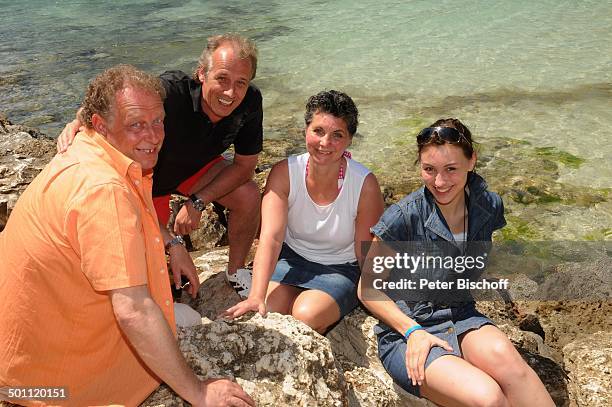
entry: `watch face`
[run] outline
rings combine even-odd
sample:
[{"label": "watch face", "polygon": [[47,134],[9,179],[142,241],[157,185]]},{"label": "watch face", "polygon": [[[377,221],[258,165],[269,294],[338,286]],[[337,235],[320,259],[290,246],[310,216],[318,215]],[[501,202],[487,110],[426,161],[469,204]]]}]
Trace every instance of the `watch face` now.
[{"label": "watch face", "polygon": [[195,195],[191,195],[190,198],[190,199],[192,202],[195,209],[201,212],[203,211],[205,207],[204,202]]}]

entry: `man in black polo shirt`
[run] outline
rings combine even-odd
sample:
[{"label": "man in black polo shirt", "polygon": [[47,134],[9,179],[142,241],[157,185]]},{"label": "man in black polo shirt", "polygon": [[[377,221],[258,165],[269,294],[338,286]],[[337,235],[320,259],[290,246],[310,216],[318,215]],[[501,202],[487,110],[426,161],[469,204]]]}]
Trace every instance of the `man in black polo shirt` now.
[{"label": "man in black polo shirt", "polygon": [[[263,140],[262,120],[263,114],[261,92],[249,82],[256,76],[257,54],[255,45],[249,40],[238,35],[227,34],[208,38],[207,46],[200,57],[198,66],[192,78],[180,71],[165,72],[161,76],[167,95],[164,105],[166,115],[164,120],[165,138],[154,173],[153,184],[154,203],[176,284],[180,284],[180,275],[184,274],[191,280],[197,279],[194,263],[186,250],[181,235],[186,235],[198,227],[202,211],[208,203],[217,202],[229,210],[228,228],[229,258],[226,274],[229,281],[241,296],[246,297],[250,286],[250,272],[243,268],[246,256],[252,244],[259,223],[260,197],[259,189],[252,179]],[[178,193],[190,197],[178,212],[174,225],[166,228],[170,213],[168,202],[171,193]],[[64,129],[58,140],[58,151],[65,151],[81,123],[74,121]],[[234,157],[232,161],[225,160],[221,154],[234,145]]]}]

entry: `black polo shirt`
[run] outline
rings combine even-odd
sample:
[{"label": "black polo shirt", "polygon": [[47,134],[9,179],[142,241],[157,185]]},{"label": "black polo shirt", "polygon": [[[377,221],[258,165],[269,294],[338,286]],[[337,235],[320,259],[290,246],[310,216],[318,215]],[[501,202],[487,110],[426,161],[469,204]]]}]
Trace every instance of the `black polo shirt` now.
[{"label": "black polo shirt", "polygon": [[254,85],[250,85],[242,102],[230,115],[213,124],[201,108],[202,86],[182,71],[168,71],[160,75],[167,94],[164,102],[165,114],[165,137],[153,175],[153,196],[167,195],[174,192],[179,184],[197,172],[214,158],[223,153],[233,144],[235,152],[242,155],[253,155],[262,151],[263,139],[263,113],[261,92]]}]

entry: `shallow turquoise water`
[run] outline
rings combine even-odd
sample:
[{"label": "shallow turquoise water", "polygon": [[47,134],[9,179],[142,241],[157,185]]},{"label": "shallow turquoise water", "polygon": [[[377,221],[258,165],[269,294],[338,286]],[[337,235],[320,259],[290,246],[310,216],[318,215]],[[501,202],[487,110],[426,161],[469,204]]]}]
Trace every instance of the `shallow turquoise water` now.
[{"label": "shallow turquoise water", "polygon": [[[361,113],[360,136],[353,145],[355,156],[369,164],[384,162],[389,154],[412,138],[416,128],[441,116],[457,116],[467,123],[480,141],[498,135],[531,142],[534,147],[554,146],[586,160],[579,168],[561,167],[559,180],[570,185],[612,188],[610,129],[612,122],[612,2],[602,1],[404,1],[260,1],[191,1],[178,4],[169,1],[141,0],[118,5],[114,2],[29,0],[20,2],[0,0],[3,18],[0,27],[0,109],[14,121],[38,126],[53,136],[75,112],[88,80],[105,68],[124,61],[154,72],[178,68],[191,71],[208,35],[232,30],[254,38],[260,49],[260,63],[256,83],[262,90],[265,98],[266,137],[283,137],[286,126],[300,126],[304,99],[325,87],[344,90],[356,99]],[[573,237],[592,228],[610,228],[612,210],[608,203],[557,218],[553,223],[566,232],[561,238]],[[407,148],[406,155],[412,160],[412,150]]]}]

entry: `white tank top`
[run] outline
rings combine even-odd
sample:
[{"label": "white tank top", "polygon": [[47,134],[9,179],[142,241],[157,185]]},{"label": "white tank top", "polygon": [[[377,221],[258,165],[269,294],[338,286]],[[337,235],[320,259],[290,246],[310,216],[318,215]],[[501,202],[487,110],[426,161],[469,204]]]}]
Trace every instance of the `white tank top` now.
[{"label": "white tank top", "polygon": [[309,157],[308,153],[296,156],[290,156],[288,160],[290,191],[288,199],[288,217],[285,243],[297,253],[308,260],[326,265],[348,263],[356,261],[354,246],[355,222],[361,190],[365,178],[370,172],[366,167],[351,159],[346,158],[347,164],[343,185],[335,201],[326,205],[318,205],[312,200],[307,191],[305,180],[306,163]]}]

